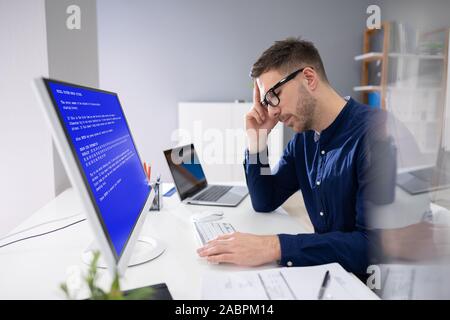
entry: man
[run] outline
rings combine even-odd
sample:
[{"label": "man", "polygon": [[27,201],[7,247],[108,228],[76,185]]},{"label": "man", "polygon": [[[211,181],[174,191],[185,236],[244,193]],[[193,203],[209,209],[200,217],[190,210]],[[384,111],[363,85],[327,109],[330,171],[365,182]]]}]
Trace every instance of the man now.
[{"label": "man", "polygon": [[[367,272],[369,239],[364,216],[368,193],[384,185],[372,183],[375,175],[368,168],[376,166],[373,148],[376,140],[385,140],[385,136],[374,128],[380,113],[351,99],[343,99],[329,84],[321,58],[315,46],[310,42],[292,38],[277,42],[266,50],[253,66],[251,76],[255,82],[253,98],[255,104],[245,117],[248,142],[245,164],[245,173],[253,207],[257,212],[271,212],[277,208],[296,191],[301,190],[308,213],[315,230],[313,234],[259,236],[237,232],[219,237],[198,250],[199,255],[214,263],[230,263],[247,266],[256,266],[275,261],[284,266],[304,266],[338,262],[347,270],[361,275]],[[271,130],[280,121],[297,132],[287,146],[282,157],[273,173],[267,174],[267,140]],[[379,202],[386,201],[386,193]],[[387,198],[392,198],[389,190]],[[377,197],[370,195],[375,202]]]}]

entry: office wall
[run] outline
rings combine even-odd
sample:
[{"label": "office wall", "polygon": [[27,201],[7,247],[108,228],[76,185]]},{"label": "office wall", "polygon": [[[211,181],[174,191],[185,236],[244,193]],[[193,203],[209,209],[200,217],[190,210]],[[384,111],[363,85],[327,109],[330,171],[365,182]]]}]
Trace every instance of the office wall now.
[{"label": "office wall", "polygon": [[115,0],[98,0],[98,15],[100,86],[119,93],[142,156],[155,164],[155,171],[162,171],[164,180],[170,180],[161,150],[172,145],[170,137],[177,126],[177,102],[182,101],[233,101],[237,99],[251,100],[251,82],[248,76],[251,65],[263,50],[276,40],[291,36],[301,36],[315,42],[322,55],[330,81],[342,95],[351,95],[353,86],[360,82],[360,65],[352,59],[362,51],[362,32],[365,27],[366,11],[369,1],[351,0],[285,0],[281,1],[259,0],[237,0],[223,1],[219,0],[161,1],[137,0],[130,2]]},{"label": "office wall", "polygon": [[[14,227],[65,189],[70,186],[67,176],[52,141],[49,131],[37,105],[37,99],[31,87],[32,78],[45,76],[96,87],[98,86],[98,70],[96,2],[91,0],[22,0],[16,1],[0,0],[0,37],[1,41],[0,60],[0,69],[2,73],[0,80],[0,144],[2,148],[0,160],[0,236]],[[66,26],[66,21],[69,16],[66,9],[70,5],[78,5],[81,9],[81,30],[69,30]]]},{"label": "office wall", "polygon": [[[54,79],[59,79],[69,82],[82,84],[87,86],[98,87],[98,62],[97,39],[97,22],[96,1],[90,0],[46,0],[46,11],[47,39],[49,76]],[[52,145],[52,154],[53,158],[55,194],[57,195],[69,187],[70,187],[70,182],[63,166],[59,155],[54,145]],[[67,8],[71,5],[77,5],[80,9],[81,14],[80,17],[81,24],[79,29],[70,29],[66,27],[66,22],[70,14],[67,13]]]},{"label": "office wall", "polygon": [[35,77],[48,75],[44,0],[0,0],[0,99],[0,236],[14,227],[51,199],[53,195],[53,189],[51,153],[51,139],[38,106],[36,98],[31,86],[31,81]]}]

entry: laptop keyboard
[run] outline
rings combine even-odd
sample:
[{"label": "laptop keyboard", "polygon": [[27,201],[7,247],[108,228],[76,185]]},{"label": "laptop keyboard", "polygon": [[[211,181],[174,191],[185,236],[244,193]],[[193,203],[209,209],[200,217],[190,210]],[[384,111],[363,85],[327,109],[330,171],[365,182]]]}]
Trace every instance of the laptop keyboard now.
[{"label": "laptop keyboard", "polygon": [[212,186],[204,192],[194,198],[193,199],[193,200],[202,201],[214,202],[218,200],[219,199],[233,187],[231,186]]}]

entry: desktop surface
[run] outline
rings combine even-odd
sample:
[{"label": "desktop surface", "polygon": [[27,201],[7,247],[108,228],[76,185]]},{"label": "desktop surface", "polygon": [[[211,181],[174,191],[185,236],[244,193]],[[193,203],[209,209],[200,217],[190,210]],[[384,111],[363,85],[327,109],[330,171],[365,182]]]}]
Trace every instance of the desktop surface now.
[{"label": "desktop surface", "polygon": [[[121,284],[123,290],[136,288],[161,283],[166,283],[174,299],[201,299],[201,277],[208,270],[223,271],[238,271],[264,269],[276,267],[275,263],[256,268],[248,268],[225,264],[213,265],[198,257],[196,251],[198,245],[191,220],[192,215],[204,211],[205,207],[183,205],[175,194],[164,200],[164,209],[159,212],[150,212],[142,229],[142,236],[151,235],[163,240],[167,245],[167,250],[158,258],[147,263],[127,269]],[[88,270],[81,260],[82,253],[94,238],[88,224],[83,222],[61,231],[45,236],[17,243],[0,250],[0,262],[2,266],[0,299],[64,299],[64,295],[59,289],[59,284],[67,280],[71,273]],[[237,208],[219,208],[226,215],[222,221],[231,223],[237,231],[261,234],[290,233],[305,233],[305,229],[301,223],[289,215],[281,208],[271,214],[254,212],[248,196]],[[12,233],[49,221],[80,214],[63,221],[57,221],[0,242],[0,244],[34,234],[64,226],[83,217],[83,211],[77,195],[73,189],[68,189],[17,228]],[[109,283],[110,276],[107,270],[101,270],[100,285]],[[78,298],[82,299],[86,298],[84,291],[80,291]]]}]

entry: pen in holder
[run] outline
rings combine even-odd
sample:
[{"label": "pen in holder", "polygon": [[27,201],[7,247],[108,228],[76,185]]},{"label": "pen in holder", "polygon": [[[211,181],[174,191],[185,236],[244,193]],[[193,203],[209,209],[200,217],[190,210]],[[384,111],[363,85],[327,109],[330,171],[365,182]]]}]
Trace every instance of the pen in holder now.
[{"label": "pen in holder", "polygon": [[160,175],[155,182],[151,184],[154,189],[155,193],[155,197],[152,204],[150,208],[150,211],[160,211],[162,208],[163,204],[162,185],[160,179]]}]

